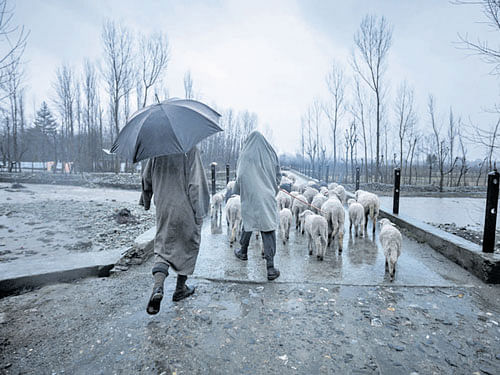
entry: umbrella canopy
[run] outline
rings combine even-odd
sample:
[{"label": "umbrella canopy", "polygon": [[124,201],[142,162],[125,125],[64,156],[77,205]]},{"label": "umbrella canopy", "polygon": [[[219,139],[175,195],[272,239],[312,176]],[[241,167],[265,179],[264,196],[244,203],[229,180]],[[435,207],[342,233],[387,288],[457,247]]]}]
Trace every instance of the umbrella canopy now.
[{"label": "umbrella canopy", "polygon": [[122,129],[109,152],[120,156],[135,163],[142,160],[157,156],[173,154],[186,153],[202,140],[215,133],[223,130],[219,125],[220,114],[208,106],[198,101],[185,99],[172,99],[146,107],[136,112]]}]

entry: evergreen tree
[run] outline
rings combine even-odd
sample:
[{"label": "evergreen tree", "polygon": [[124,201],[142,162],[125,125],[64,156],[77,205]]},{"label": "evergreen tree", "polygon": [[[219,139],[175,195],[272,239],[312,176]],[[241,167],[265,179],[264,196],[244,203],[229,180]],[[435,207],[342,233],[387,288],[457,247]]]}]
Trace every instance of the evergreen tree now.
[{"label": "evergreen tree", "polygon": [[34,121],[34,128],[41,134],[52,137],[57,131],[57,124],[45,101],[43,101],[41,107],[37,112],[36,117]]},{"label": "evergreen tree", "polygon": [[57,124],[45,100],[37,112],[33,125],[29,130],[30,149],[32,160],[37,161],[47,161],[52,160],[57,162],[58,159],[57,154]]}]

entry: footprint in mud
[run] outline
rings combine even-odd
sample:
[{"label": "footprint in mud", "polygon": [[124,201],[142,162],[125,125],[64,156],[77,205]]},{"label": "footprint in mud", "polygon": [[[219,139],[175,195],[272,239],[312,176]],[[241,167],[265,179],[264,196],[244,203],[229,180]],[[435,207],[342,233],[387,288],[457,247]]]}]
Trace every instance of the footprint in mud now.
[{"label": "footprint in mud", "polygon": [[33,226],[41,223],[39,222],[29,221],[31,222],[26,222],[25,225]]},{"label": "footprint in mud", "polygon": [[48,230],[44,232],[45,235],[49,236],[53,236],[57,233],[56,232],[49,230]]},{"label": "footprint in mud", "polygon": [[27,250],[22,253],[27,256],[32,256],[38,254],[38,252],[31,250]]},{"label": "footprint in mud", "polygon": [[36,241],[39,241],[43,243],[49,243],[53,242],[54,239],[51,238],[41,237],[36,239],[38,240]]}]

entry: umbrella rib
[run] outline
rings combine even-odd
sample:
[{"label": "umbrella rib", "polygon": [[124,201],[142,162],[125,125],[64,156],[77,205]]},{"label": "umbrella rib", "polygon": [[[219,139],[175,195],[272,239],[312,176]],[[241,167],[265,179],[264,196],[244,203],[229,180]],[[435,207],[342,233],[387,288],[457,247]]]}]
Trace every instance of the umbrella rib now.
[{"label": "umbrella rib", "polygon": [[[161,107],[160,108],[160,109],[165,116],[168,122],[170,122],[170,120],[168,116],[161,103],[160,103],[156,105]],[[180,141],[176,133],[175,132],[173,126],[172,128],[172,133],[175,137],[176,140],[178,144],[182,146]]]}]

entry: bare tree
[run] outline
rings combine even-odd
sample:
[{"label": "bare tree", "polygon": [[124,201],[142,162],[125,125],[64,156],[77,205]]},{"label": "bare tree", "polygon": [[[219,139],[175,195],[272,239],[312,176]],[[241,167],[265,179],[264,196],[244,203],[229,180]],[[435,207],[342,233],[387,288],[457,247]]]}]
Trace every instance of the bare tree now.
[{"label": "bare tree", "polygon": [[8,71],[12,71],[12,66],[17,65],[18,66],[24,51],[29,33],[23,26],[13,26],[11,21],[14,15],[14,9],[9,4],[9,0],[0,0],[0,42],[3,46],[3,52],[0,56],[0,83],[4,83],[4,79],[8,79],[9,74]]},{"label": "bare tree", "polygon": [[337,133],[339,122],[345,113],[346,108],[345,101],[345,89],[347,84],[342,67],[337,63],[333,61],[330,72],[326,75],[326,83],[330,96],[330,100],[328,100],[324,107],[324,111],[329,121],[333,145],[333,176],[335,176],[337,163]]},{"label": "bare tree", "polygon": [[102,40],[104,48],[104,59],[105,63],[102,72],[106,85],[106,89],[110,97],[110,105],[114,136],[118,135],[120,128],[120,104],[123,98],[129,93],[133,86],[134,79],[133,54],[133,39],[128,29],[121,25],[117,25],[111,21],[106,21],[103,26],[102,35]]},{"label": "bare tree", "polygon": [[305,130],[304,145],[304,150],[309,159],[310,166],[313,174],[316,166],[316,162],[319,152],[319,146],[314,131],[315,129],[312,110],[310,106],[302,118],[302,126]]},{"label": "bare tree", "polygon": [[194,98],[193,85],[193,79],[192,79],[190,70],[189,70],[185,73],[184,78],[184,84],[185,98],[188,99],[192,99]]},{"label": "bare tree", "polygon": [[409,88],[407,83],[403,82],[398,89],[395,104],[395,112],[397,121],[399,141],[399,156],[400,154],[399,163],[400,167],[403,168],[403,143],[407,135],[412,132],[412,130],[416,123],[416,115],[414,107],[414,94],[413,89]]},{"label": "bare tree", "polygon": [[[128,29],[121,25],[117,25],[113,22],[108,20],[104,23],[101,36],[104,48],[104,65],[102,69],[102,74],[106,85],[106,89],[110,97],[111,133],[111,139],[118,135],[120,128],[120,105],[124,97],[128,95],[133,86],[135,79],[133,62],[134,58],[133,51],[133,39]],[[117,159],[115,165],[115,172],[119,172],[120,165]]]},{"label": "bare tree", "polygon": [[[7,107],[5,110],[5,116],[7,117],[6,124],[8,147],[6,148],[8,152],[9,172],[14,168],[20,168],[20,158],[21,154],[20,150],[19,127],[20,129],[19,108],[19,100],[22,89],[22,83],[24,75],[24,71],[20,60],[13,61],[3,69],[4,76],[0,84],[1,89],[7,99]],[[14,56],[11,57],[13,60]]]},{"label": "bare tree", "polygon": [[460,126],[459,126],[457,134],[458,134],[458,136],[460,147],[462,154],[461,159],[460,157],[461,164],[459,177],[458,178],[456,184],[457,187],[460,186],[460,183],[463,176],[463,186],[466,186],[466,174],[470,168],[468,167],[467,162],[467,150],[464,144]]},{"label": "bare tree", "polygon": [[61,142],[61,157],[63,162],[67,161],[74,160],[74,143],[75,131],[74,127],[75,113],[76,85],[72,69],[68,65],[63,65],[56,70],[56,80],[53,84],[55,95],[54,102],[61,118]]},{"label": "bare tree", "polygon": [[147,38],[143,36],[140,41],[140,65],[141,70],[140,77],[142,85],[141,85],[142,107],[145,107],[147,103],[149,89],[155,85],[161,78],[167,67],[170,55],[168,37],[162,33],[156,33],[151,35]]},{"label": "bare tree", "polygon": [[[493,66],[492,73],[497,75],[500,74],[500,48],[497,46],[492,48],[488,40],[477,39],[476,41],[472,41],[467,34],[459,34],[459,40],[464,48],[479,56],[485,62]],[[487,23],[491,30],[496,33],[497,38],[498,40],[498,32],[500,32],[500,0],[455,0],[454,4],[465,4],[478,5],[482,7],[483,13],[487,19]]]},{"label": "bare tree", "polygon": [[[449,119],[448,134],[447,133],[449,144],[449,151],[450,155],[449,160],[449,172],[448,185],[452,187],[453,181],[453,173],[454,167],[456,162],[454,153],[455,145],[455,139],[457,135],[457,127],[452,108],[450,107]],[[459,122],[460,124],[460,119]]]},{"label": "bare tree", "polygon": [[361,126],[363,143],[364,151],[364,158],[365,182],[369,182],[368,157],[368,147],[371,143],[371,139],[367,123],[368,121],[369,108],[368,103],[362,91],[358,77],[355,77],[354,82],[354,100],[351,106],[351,112],[356,120]]},{"label": "bare tree", "polygon": [[352,181],[354,181],[355,167],[355,156],[357,152],[356,147],[358,141],[356,120],[352,120],[349,127],[345,129],[345,136],[346,158],[346,182],[348,175],[348,167],[349,155],[350,157],[351,171]]},{"label": "bare tree", "polygon": [[376,101],[376,181],[379,181],[380,171],[380,140],[381,108],[382,94],[384,90],[383,76],[386,70],[388,53],[392,42],[392,28],[388,24],[384,16],[378,19],[374,16],[367,15],[363,19],[358,30],[354,36],[354,41],[357,48],[352,54],[352,66],[355,71],[370,88],[374,93]]},{"label": "bare tree", "polygon": [[[441,127],[438,123],[438,121],[435,114],[434,99],[432,95],[429,95],[428,104],[428,112],[430,116],[433,131],[436,153],[437,161],[440,175],[439,182],[439,188],[441,193],[443,191],[443,187],[444,175],[450,172],[454,167],[458,159],[454,159],[448,171],[445,170],[445,164],[447,159],[450,155],[449,148],[447,144],[446,138],[441,135]],[[450,117],[450,121],[453,121],[453,117]]]}]

